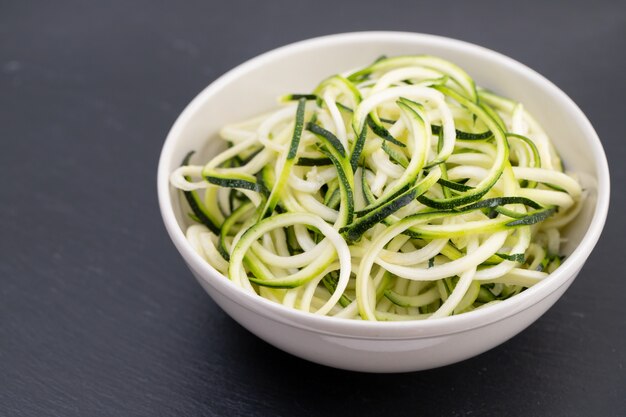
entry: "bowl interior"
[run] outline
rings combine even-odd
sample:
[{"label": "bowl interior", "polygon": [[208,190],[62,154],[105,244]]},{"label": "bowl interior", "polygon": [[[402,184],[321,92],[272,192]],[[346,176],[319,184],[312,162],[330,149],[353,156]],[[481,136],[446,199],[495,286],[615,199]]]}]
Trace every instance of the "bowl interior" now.
[{"label": "bowl interior", "polygon": [[[257,57],[226,73],[197,96],[179,117],[166,140],[159,165],[159,197],[164,219],[173,240],[187,261],[206,270],[206,276],[216,275],[215,271],[195,256],[182,235],[188,224],[188,209],[178,193],[168,182],[168,177],[190,150],[198,151],[193,162],[201,163],[208,160],[222,144],[216,134],[224,124],[242,120],[276,108],[278,97],[284,94],[310,92],[324,77],[368,64],[381,55],[430,54],[450,60],[463,68],[483,87],[523,103],[548,133],[560,154],[568,171],[577,172],[588,194],[579,217],[565,231],[563,253],[570,256],[553,276],[520,295],[492,308],[434,321],[452,320],[464,327],[472,315],[492,321],[501,319],[533,304],[573,279],[595,245],[605,221],[608,208],[609,190],[608,169],[603,149],[592,126],[577,106],[560,90],[540,75],[514,60],[484,48],[460,41],[429,35],[389,32],[363,32],[318,38],[286,46]],[[290,311],[289,315],[317,326],[323,318]],[[332,325],[342,330],[364,327],[367,323],[342,324],[334,318]],[[385,323],[385,331],[396,332],[409,323]],[[243,295],[230,292],[231,296],[249,304]],[[504,304],[515,304],[515,308],[506,310]],[[264,306],[261,310],[267,311],[268,303]],[[370,329],[374,335],[378,330]]]}]

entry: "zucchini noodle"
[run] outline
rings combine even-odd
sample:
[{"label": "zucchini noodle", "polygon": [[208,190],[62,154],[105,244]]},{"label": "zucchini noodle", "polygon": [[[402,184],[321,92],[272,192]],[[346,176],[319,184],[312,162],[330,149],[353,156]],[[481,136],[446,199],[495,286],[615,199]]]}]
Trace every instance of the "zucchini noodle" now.
[{"label": "zucchini noodle", "polygon": [[172,174],[169,182],[182,192],[192,222],[185,235],[196,252],[238,287],[277,303],[313,314],[355,319],[388,321],[433,319],[467,312],[506,300],[548,277],[562,262],[560,230],[575,218],[585,194],[576,177],[566,172],[550,139],[523,105],[476,86],[472,78],[460,67],[433,56],[403,56],[379,59],[369,66],[324,79],[312,93],[283,96],[279,110],[239,123],[226,126],[219,132],[225,149],[201,165],[191,164],[192,150]]}]

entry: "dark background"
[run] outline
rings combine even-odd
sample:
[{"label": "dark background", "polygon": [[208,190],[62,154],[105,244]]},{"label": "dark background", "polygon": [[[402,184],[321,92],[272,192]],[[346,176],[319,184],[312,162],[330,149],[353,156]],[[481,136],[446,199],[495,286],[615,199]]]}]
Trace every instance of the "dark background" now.
[{"label": "dark background", "polygon": [[[484,2],[348,1],[335,4],[318,1],[205,1],[164,3],[147,1],[61,3],[57,1],[28,2],[0,0],[0,389],[0,416],[174,416],[305,415],[574,416],[626,416],[626,283],[624,257],[624,215],[626,87],[626,6],[618,1]],[[613,193],[608,224],[595,251],[568,292],[544,317],[511,341],[474,359],[436,370],[401,375],[370,375],[333,370],[292,357],[253,337],[219,310],[190,275],[166,234],[158,211],[155,180],[158,155],[168,129],[191,98],[223,72],[251,57],[281,45],[319,35],[356,30],[398,30],[432,33],[470,41],[509,55],[544,74],[570,95],[590,118],[604,144],[611,167]]]}]

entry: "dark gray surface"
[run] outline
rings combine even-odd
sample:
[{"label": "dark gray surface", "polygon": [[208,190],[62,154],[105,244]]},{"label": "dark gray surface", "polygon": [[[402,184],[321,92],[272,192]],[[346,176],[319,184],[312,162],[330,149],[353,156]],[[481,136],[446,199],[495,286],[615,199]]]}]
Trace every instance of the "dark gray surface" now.
[{"label": "dark gray surface", "polygon": [[[571,416],[626,416],[626,286],[624,257],[624,194],[626,150],[623,125],[626,112],[626,11],[621,2],[467,2],[375,2],[351,1],[330,7],[319,1],[289,2],[193,2],[164,4],[149,1],[76,3],[1,1],[0,10],[0,281],[0,416],[310,415]],[[283,353],[253,337],[221,312],[191,277],[165,233],[157,207],[155,180],[157,160],[164,137],[177,115],[196,93],[226,70],[255,55],[290,42],[328,33],[370,29],[418,31],[460,38],[500,51],[538,70],[567,92],[588,115],[603,141],[611,166],[614,192],[608,224],[598,246],[573,286],[543,318],[511,341],[479,357],[441,369],[403,375],[372,375],[344,372],[311,364]]]}]

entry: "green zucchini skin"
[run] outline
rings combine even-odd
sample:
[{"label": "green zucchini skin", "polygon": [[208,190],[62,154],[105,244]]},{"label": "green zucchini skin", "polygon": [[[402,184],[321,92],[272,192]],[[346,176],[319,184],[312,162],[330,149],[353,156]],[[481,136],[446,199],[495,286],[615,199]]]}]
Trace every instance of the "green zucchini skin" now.
[{"label": "green zucchini skin", "polygon": [[341,202],[344,208],[343,213],[343,218],[340,224],[345,225],[351,223],[354,216],[354,197],[353,193],[354,187],[354,179],[352,166],[346,150],[336,136],[329,131],[313,123],[307,123],[307,130],[313,133],[326,145],[321,149],[332,162],[336,169],[339,181],[341,197]]},{"label": "green zucchini skin", "polygon": [[394,145],[402,147],[406,147],[406,145],[393,137],[385,127],[378,123],[377,124],[369,114],[366,120],[368,126],[373,132],[375,134],[384,140],[394,144]]},{"label": "green zucchini skin", "polygon": [[[218,226],[206,209],[196,191],[182,191],[183,194],[193,213],[193,219],[205,225],[209,230],[215,234],[220,234],[220,226]],[[182,161],[181,166],[189,165],[191,158],[195,153],[195,151],[190,151]]]},{"label": "green zucchini skin", "polygon": [[367,125],[364,125],[360,133],[359,133],[352,149],[351,148],[350,164],[353,172],[355,172],[360,162],[361,156],[367,135],[368,130],[367,129]]},{"label": "green zucchini skin", "polygon": [[305,97],[301,97],[298,101],[298,105],[296,111],[295,124],[292,136],[282,169],[266,201],[265,205],[261,211],[258,219],[262,219],[270,215],[274,210],[279,201],[280,195],[293,165],[294,165],[298,150],[304,126],[304,122],[306,99]]},{"label": "green zucchini skin", "polygon": [[[491,131],[487,131],[480,133],[472,133],[466,132],[456,129],[455,130],[457,139],[466,140],[482,140],[489,139],[493,137],[493,133]],[[431,125],[432,133],[435,134],[439,134],[442,130],[441,126],[435,125]],[[508,132],[507,135],[511,135]]]}]

